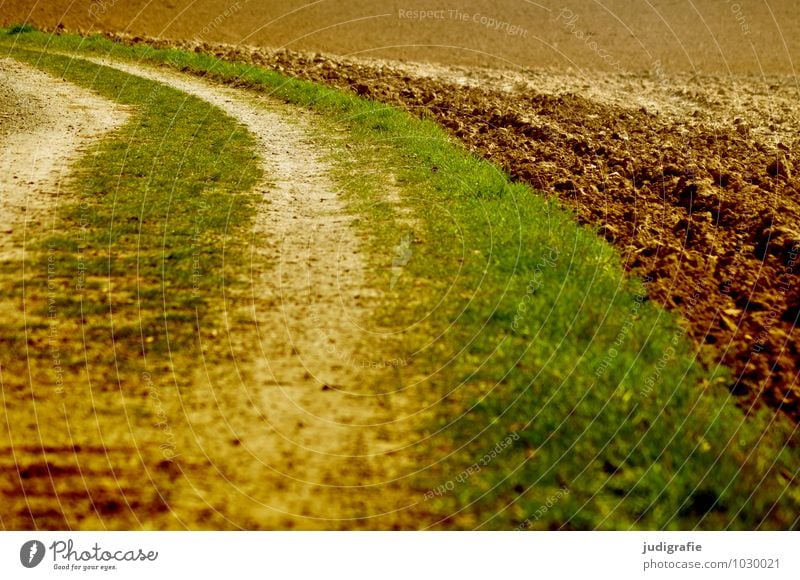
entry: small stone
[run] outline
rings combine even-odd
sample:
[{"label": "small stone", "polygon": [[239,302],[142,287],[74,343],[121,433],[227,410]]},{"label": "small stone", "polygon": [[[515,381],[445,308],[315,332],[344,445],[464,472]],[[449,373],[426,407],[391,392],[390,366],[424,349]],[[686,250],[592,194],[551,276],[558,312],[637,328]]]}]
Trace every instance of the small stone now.
[{"label": "small stone", "polygon": [[678,199],[678,205],[684,207],[691,213],[712,210],[716,208],[719,202],[719,197],[711,181],[706,179],[689,179],[681,178],[676,188],[676,192]]},{"label": "small stone", "polygon": [[786,309],[781,317],[783,321],[796,325],[800,316],[800,292],[797,291],[788,298]]}]

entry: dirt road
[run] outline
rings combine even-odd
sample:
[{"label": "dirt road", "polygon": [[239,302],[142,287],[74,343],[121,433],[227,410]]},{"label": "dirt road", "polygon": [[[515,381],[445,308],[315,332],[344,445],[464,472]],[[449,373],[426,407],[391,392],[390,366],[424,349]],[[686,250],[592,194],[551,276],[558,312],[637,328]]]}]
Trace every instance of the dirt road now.
[{"label": "dirt road", "polygon": [[[1,524],[9,528],[135,528],[142,525],[164,528],[333,529],[412,527],[420,524],[407,509],[415,496],[407,491],[412,410],[406,396],[394,393],[391,366],[362,363],[381,356],[381,340],[363,328],[378,295],[366,287],[365,265],[344,203],[330,178],[327,158],[338,145],[336,136],[323,133],[310,115],[274,101],[170,72],[102,61],[106,65],[168,85],[219,107],[255,135],[265,178],[256,188],[264,199],[250,236],[250,287],[247,296],[225,288],[222,328],[226,354],[211,361],[170,353],[170,363],[182,374],[180,392],[167,391],[166,373],[154,368],[133,380],[149,398],[142,399],[129,386],[122,400],[93,386],[81,375],[64,376],[63,399],[38,384],[21,390],[16,377],[6,377],[3,404],[9,429],[2,432],[6,470],[21,477],[4,479],[1,490],[8,505]],[[101,108],[74,87],[13,64],[2,65],[13,74],[15,91],[26,94],[54,84],[62,100],[54,110],[93,104],[85,115]],[[28,144],[32,155],[37,153],[38,126],[53,131],[54,119],[34,107],[24,127],[3,143],[10,164],[25,166],[19,144]],[[67,150],[48,149],[52,163],[34,189],[19,190],[42,195],[57,182],[51,180],[68,171],[70,159],[84,149],[54,133],[51,144],[63,143]],[[84,133],[96,131],[104,115],[91,119],[67,119]],[[173,459],[165,461],[159,446],[165,434],[153,422],[168,426]],[[6,221],[19,228],[25,214],[5,213]],[[210,329],[198,328],[198,341],[209,335]],[[383,385],[378,395],[366,386]],[[157,405],[155,418],[146,408]]]}]

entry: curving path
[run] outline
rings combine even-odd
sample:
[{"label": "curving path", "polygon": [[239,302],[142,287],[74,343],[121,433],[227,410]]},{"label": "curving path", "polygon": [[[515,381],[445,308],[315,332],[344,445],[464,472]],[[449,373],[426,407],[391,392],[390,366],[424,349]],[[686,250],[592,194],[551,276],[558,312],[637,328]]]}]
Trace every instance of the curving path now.
[{"label": "curving path", "polygon": [[[420,527],[411,509],[420,496],[407,489],[406,477],[414,467],[410,454],[409,397],[394,393],[393,366],[381,363],[381,341],[364,329],[379,293],[367,287],[367,267],[352,220],[329,174],[331,155],[340,154],[336,136],[322,130],[312,115],[269,98],[161,69],[97,59],[96,63],[159,82],[218,107],[249,130],[255,138],[264,178],[256,190],[266,201],[259,208],[250,239],[250,285],[247,293],[224,287],[223,335],[211,347],[216,356],[179,363],[172,359],[153,373],[181,373],[175,389],[151,385],[149,373],[142,374],[146,394],[161,393],[156,400],[174,438],[175,460],[165,461],[157,446],[162,437],[146,397],[120,391],[125,417],[101,403],[70,416],[32,377],[29,397],[2,388],[7,427],[0,435],[1,467],[20,477],[0,482],[0,495],[13,503],[0,520],[0,528],[45,527],[86,529],[169,528],[210,529],[380,529]],[[24,265],[24,233],[31,227],[57,227],[57,198],[72,162],[108,131],[125,123],[127,111],[82,89],[15,62],[0,61],[0,133],[6,136],[0,145],[0,223],[3,228],[0,249],[7,263]],[[56,412],[78,431],[50,436],[36,422]],[[14,310],[13,328],[25,327],[25,312],[9,299],[0,304]],[[77,393],[103,387],[76,383],[66,388]],[[200,328],[196,339],[207,342],[210,330]],[[366,386],[383,385],[384,394],[374,395]],[[31,417],[28,397],[41,414]],[[219,343],[225,343],[226,355],[219,357]]]},{"label": "curving path", "polygon": [[[183,401],[188,429],[195,440],[185,445],[198,453],[181,458],[187,492],[170,496],[198,495],[210,505],[226,505],[218,513],[233,526],[287,529],[415,526],[404,509],[416,501],[402,486],[402,462],[394,452],[408,446],[409,424],[401,420],[408,401],[402,394],[365,395],[360,383],[385,383],[384,392],[393,392],[391,365],[380,365],[380,343],[363,329],[378,293],[366,286],[366,262],[359,250],[359,240],[338,190],[329,177],[328,156],[336,153],[335,137],[321,131],[313,115],[266,97],[166,70],[96,58],[94,62],[161,83],[211,103],[244,125],[255,136],[265,177],[256,189],[268,200],[258,212],[251,239],[251,292],[245,301],[226,295],[227,340],[233,365],[199,365],[192,393]],[[188,527],[196,526],[191,508],[182,515],[179,498],[174,508]],[[246,319],[253,332],[242,331],[236,320]],[[364,343],[372,349],[365,355]]]}]

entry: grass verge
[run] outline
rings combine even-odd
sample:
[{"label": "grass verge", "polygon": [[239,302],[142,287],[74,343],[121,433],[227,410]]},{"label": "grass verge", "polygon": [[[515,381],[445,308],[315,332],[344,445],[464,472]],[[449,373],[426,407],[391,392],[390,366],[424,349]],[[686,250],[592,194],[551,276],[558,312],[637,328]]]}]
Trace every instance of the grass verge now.
[{"label": "grass verge", "polygon": [[[646,281],[626,279],[615,250],[551,201],[510,180],[487,163],[468,154],[431,122],[355,96],[240,63],[222,62],[210,55],[115,44],[99,37],[50,36],[34,33],[15,37],[17,44],[161,64],[260,91],[319,112],[328,122],[349,128],[352,157],[338,161],[337,174],[362,222],[375,269],[373,282],[388,289],[389,296],[379,324],[398,333],[402,350],[396,376],[428,401],[429,429],[420,439],[431,461],[417,474],[418,503],[431,510],[439,527],[507,529],[713,529],[796,528],[800,504],[792,425],[764,411],[745,418],[726,391],[727,370],[706,368],[687,340],[680,321],[646,301]],[[408,220],[379,196],[379,180],[396,179]]]}]

